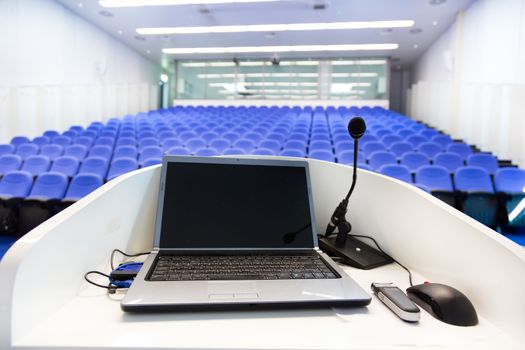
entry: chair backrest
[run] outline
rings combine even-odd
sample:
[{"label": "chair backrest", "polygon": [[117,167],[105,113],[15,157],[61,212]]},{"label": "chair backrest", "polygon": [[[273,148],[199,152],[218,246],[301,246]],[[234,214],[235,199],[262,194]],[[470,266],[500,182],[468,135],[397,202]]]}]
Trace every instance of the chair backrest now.
[{"label": "chair backrest", "polygon": [[64,150],[62,146],[57,144],[50,144],[46,145],[43,145],[39,154],[47,157],[52,161],[53,161],[58,157],[59,157],[63,154]]},{"label": "chair backrest", "polygon": [[52,144],[56,144],[61,146],[64,148],[70,145],[72,141],[72,140],[70,137],[62,135],[58,136],[56,136],[56,137],[52,139]]},{"label": "chair backrest", "polygon": [[109,160],[112,156],[113,152],[111,147],[103,145],[99,145],[97,146],[93,146],[90,150],[88,156],[91,157],[101,157]]},{"label": "chair backrest", "polygon": [[81,161],[86,157],[87,153],[88,150],[86,146],[78,144],[74,144],[76,145],[71,145],[66,147],[64,151],[64,155],[67,156],[71,156],[76,158]]},{"label": "chair backrest", "polygon": [[68,180],[67,176],[61,173],[55,172],[46,172],[39,175],[36,179],[33,186],[28,198],[50,199],[62,199],[66,191],[68,184]]},{"label": "chair backrest", "polygon": [[431,141],[439,144],[440,145],[444,151],[448,145],[452,143],[453,143],[453,141],[451,137],[447,135],[443,135],[439,134],[440,135],[436,135],[431,138]]},{"label": "chair backrest", "polygon": [[21,169],[28,172],[32,174],[32,176],[37,176],[42,173],[48,171],[51,163],[50,159],[48,157],[41,155],[33,155],[26,158],[23,164]]},{"label": "chair backrest", "polygon": [[397,135],[393,134],[388,134],[383,137],[382,136],[381,142],[388,148],[395,142],[401,142],[402,140],[402,138]]},{"label": "chair backrest", "polygon": [[390,151],[396,155],[397,157],[401,157],[403,154],[414,151],[414,149],[413,145],[407,142],[402,141],[400,142],[395,142],[390,145]]},{"label": "chair backrest", "polygon": [[166,154],[169,155],[190,155],[191,153],[188,149],[182,146],[176,146],[168,150]]},{"label": "chair backrest", "polygon": [[7,173],[11,171],[19,170],[22,164],[22,159],[20,156],[13,154],[8,154],[0,156],[0,175],[6,174]]},{"label": "chair backrest", "polygon": [[113,153],[113,157],[114,159],[127,157],[136,159],[138,155],[138,151],[136,147],[134,146],[119,146],[117,147],[116,147]]},{"label": "chair backrest", "polygon": [[140,151],[139,158],[138,160],[139,164],[143,164],[144,161],[150,158],[154,158],[161,159],[163,156],[163,151],[160,147],[156,146],[148,146],[150,147],[146,147]]},{"label": "chair backrest", "polygon": [[74,177],[73,178],[67,190],[64,200],[78,200],[92,192],[103,184],[103,179],[99,176],[95,174],[89,173],[85,173],[83,174],[79,174]]},{"label": "chair backrest", "polygon": [[323,149],[314,149],[309,151],[308,157],[310,158],[327,161],[334,162],[335,160],[334,154],[331,150]]},{"label": "chair backrest", "polygon": [[446,149],[448,153],[449,152],[456,153],[460,155],[463,159],[466,159],[472,152],[472,151],[471,147],[464,143],[459,142],[456,142],[449,144]]},{"label": "chair backrest", "polygon": [[57,131],[53,130],[46,130],[43,134],[43,136],[45,136],[52,140],[56,137],[60,135],[61,134]]},{"label": "chair backrest", "polygon": [[79,136],[74,139],[73,144],[83,145],[84,146],[88,149],[92,146],[94,142],[94,138],[92,138],[88,136]]},{"label": "chair backrest", "polygon": [[282,147],[282,143],[276,140],[264,140],[259,143],[259,148],[264,148],[271,149],[275,154],[279,153]]},{"label": "chair backrest", "polygon": [[254,155],[275,155],[274,151],[270,149],[264,148],[257,148],[251,153]]},{"label": "chair backrest", "polygon": [[110,148],[112,150],[115,144],[115,138],[113,137],[109,137],[105,136],[103,137],[99,137],[99,138],[95,140],[95,146],[106,146]]},{"label": "chair backrest", "polygon": [[158,139],[155,137],[147,137],[140,139],[139,137],[138,142],[138,146],[139,152],[145,148],[148,147],[154,146],[158,147],[160,143]]},{"label": "chair backrest", "polygon": [[52,172],[58,172],[63,174],[69,177],[72,177],[77,174],[78,169],[80,164],[79,160],[75,157],[67,156],[61,156],[54,160],[50,170]]},{"label": "chair backrest", "polygon": [[500,168],[495,172],[494,180],[495,188],[497,192],[504,192],[512,194],[525,194],[525,170],[517,168]]},{"label": "chair backrest", "polygon": [[402,181],[409,183],[412,183],[412,175],[410,169],[407,167],[403,165],[399,164],[386,164],[388,165],[384,165],[378,169],[378,172],[384,175],[395,178]]},{"label": "chair backrest", "polygon": [[461,156],[456,153],[444,152],[436,155],[433,160],[433,164],[436,165],[442,166],[449,170],[450,173],[454,173],[458,168],[464,166],[464,162]]},{"label": "chair backrest", "polygon": [[35,144],[27,143],[23,143],[25,144],[20,144],[17,148],[15,154],[19,155],[22,159],[25,159],[30,156],[35,155],[39,153],[39,148],[40,147]]},{"label": "chair backrest", "polygon": [[254,141],[247,139],[238,139],[233,145],[234,148],[239,148],[244,150],[246,154],[250,154],[255,148],[255,144]]},{"label": "chair backrest", "polygon": [[5,174],[0,181],[0,197],[8,198],[12,197],[21,198],[25,198],[29,193],[31,189],[33,182],[33,178],[30,173],[24,171],[20,171],[12,171]]},{"label": "chair backrest", "polygon": [[[337,162],[343,164],[353,166],[354,156],[354,151],[352,150],[346,150],[348,151],[344,151],[337,154]],[[366,158],[362,152],[358,152],[358,157],[357,162],[362,164],[366,163]]]},{"label": "chair backrest", "polygon": [[138,163],[136,158],[127,157],[115,158],[111,163],[106,180],[110,180],[121,175],[132,171],[138,169]]},{"label": "chair backrest", "polygon": [[0,144],[0,156],[4,155],[5,154],[13,154],[15,151],[15,146],[11,144]]},{"label": "chair backrest", "polygon": [[30,143],[30,139],[25,136],[16,136],[11,139],[10,143],[16,147],[17,149],[19,145],[23,144]]},{"label": "chair backrest", "polygon": [[419,135],[415,134],[417,135],[412,135],[407,137],[406,141],[414,146],[414,148],[418,148],[419,145],[423,143],[428,141],[428,138],[427,138],[423,136]]},{"label": "chair backrest", "polygon": [[306,141],[300,140],[289,140],[285,142],[283,146],[286,149],[296,149],[306,151]]},{"label": "chair backrest", "polygon": [[125,136],[117,138],[116,142],[116,146],[137,146],[137,142],[136,138],[132,137],[123,137]]},{"label": "chair backrest", "polygon": [[33,139],[32,143],[36,145],[40,148],[44,145],[49,144],[51,141],[51,139],[45,136],[38,136]]},{"label": "chair backrest", "polygon": [[419,167],[431,164],[429,158],[425,155],[421,153],[417,152],[406,152],[400,159],[400,163],[403,165],[407,166],[412,172],[416,172],[417,171]]},{"label": "chair backrest", "polygon": [[195,137],[187,140],[186,139],[185,146],[191,153],[196,153],[194,152],[198,149],[206,146],[206,141],[199,137]]},{"label": "chair backrest", "polygon": [[243,155],[247,153],[243,150],[243,149],[235,147],[231,148],[229,148],[224,151],[223,154],[226,155]]},{"label": "chair backrest", "polygon": [[369,158],[371,154],[377,151],[386,151],[386,147],[380,142],[369,142],[363,146],[362,149],[362,150],[367,158]]},{"label": "chair backrest", "polygon": [[469,166],[478,166],[483,168],[490,174],[495,174],[499,166],[497,158],[490,154],[486,153],[475,153],[468,156],[465,163]]},{"label": "chair backrest", "polygon": [[424,142],[418,145],[418,152],[420,152],[424,154],[428,157],[430,158],[434,158],[435,156],[443,151],[442,147],[438,144],[433,142]]},{"label": "chair backrest", "polygon": [[306,156],[305,151],[298,149],[293,148],[289,149],[284,148],[279,154],[280,156],[297,157],[304,157]]},{"label": "chair backrest", "polygon": [[104,179],[107,173],[108,169],[108,161],[106,158],[98,157],[88,157],[83,160],[79,169],[78,174],[84,174],[89,173],[94,174],[98,176],[103,179]]},{"label": "chair backrest", "polygon": [[423,185],[427,187],[430,191],[444,191],[453,192],[453,185],[452,180],[450,174],[446,168],[440,166],[432,165],[426,165],[418,168],[415,174],[415,182]]},{"label": "chair backrest", "polygon": [[396,156],[392,153],[387,151],[376,151],[371,154],[369,158],[369,164],[372,169],[376,171],[381,167],[384,165],[391,164],[397,164],[397,160]]},{"label": "chair backrest", "polygon": [[457,169],[454,176],[454,182],[457,190],[467,192],[482,192],[493,193],[494,189],[490,177],[489,173],[484,169],[480,167],[476,166],[465,166]]},{"label": "chair backrest", "polygon": [[195,151],[195,155],[198,156],[215,156],[219,154],[215,149],[211,148],[204,147]]}]

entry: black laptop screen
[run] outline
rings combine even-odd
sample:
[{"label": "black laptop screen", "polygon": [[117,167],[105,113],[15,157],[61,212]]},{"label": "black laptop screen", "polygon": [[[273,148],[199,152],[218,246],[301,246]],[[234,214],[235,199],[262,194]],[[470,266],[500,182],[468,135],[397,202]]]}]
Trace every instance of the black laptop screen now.
[{"label": "black laptop screen", "polygon": [[312,228],[306,174],[306,169],[302,167],[231,164],[212,164],[167,162],[160,240],[160,248],[253,248],[313,248]]}]

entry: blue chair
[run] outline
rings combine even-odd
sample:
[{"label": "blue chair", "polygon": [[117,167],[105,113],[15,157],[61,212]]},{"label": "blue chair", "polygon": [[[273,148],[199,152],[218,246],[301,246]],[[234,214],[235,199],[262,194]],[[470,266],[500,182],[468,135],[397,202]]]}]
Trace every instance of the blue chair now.
[{"label": "blue chair", "polygon": [[456,142],[449,144],[446,149],[447,152],[457,153],[458,154],[465,160],[469,155],[473,153],[471,147],[464,143],[459,142]]},{"label": "blue chair", "polygon": [[106,159],[109,161],[111,158],[113,154],[112,148],[108,146],[102,145],[98,145],[100,146],[93,146],[90,150],[88,154],[88,157],[101,157]]},{"label": "blue chair", "polygon": [[120,132],[118,135],[117,140],[122,138],[123,139],[130,139],[130,138],[135,140],[135,144],[136,142],[136,134],[134,130],[134,129],[129,130],[123,129],[122,128]]},{"label": "blue chair", "polygon": [[136,147],[137,145],[137,140],[133,137],[119,137],[116,141],[116,146],[132,146]]},{"label": "blue chair", "polygon": [[60,136],[60,133],[58,131],[52,130],[46,130],[43,134],[43,136],[47,137],[51,140],[52,140],[56,137]]},{"label": "blue chair", "polygon": [[336,153],[336,154],[340,153],[344,151],[353,151],[354,149],[354,142],[347,140],[343,141],[340,141],[336,142],[334,146]]},{"label": "blue chair", "polygon": [[433,142],[422,142],[418,147],[417,151],[424,154],[429,158],[433,158],[438,154],[443,152],[443,151],[442,147],[438,144]]},{"label": "blue chair", "polygon": [[15,154],[20,156],[23,160],[30,156],[39,154],[39,148],[37,145],[29,143],[24,143],[26,144],[20,144],[17,148]]},{"label": "blue chair", "polygon": [[84,128],[81,126],[78,125],[74,125],[70,127],[69,130],[76,132],[77,135],[83,131],[84,131]]},{"label": "blue chair", "polygon": [[255,144],[252,140],[246,139],[240,139],[234,143],[233,146],[235,148],[239,148],[244,150],[245,154],[251,154],[255,148]]},{"label": "blue chair", "polygon": [[182,146],[182,142],[176,138],[174,137],[172,138],[167,138],[163,140],[162,141],[162,147],[164,151],[166,151],[174,147]]},{"label": "blue chair", "polygon": [[282,143],[276,140],[264,140],[260,142],[258,146],[260,148],[264,148],[272,150],[275,153],[273,154],[278,154],[280,151],[282,147]]},{"label": "blue chair", "polygon": [[116,158],[111,162],[106,180],[108,181],[113,179],[123,174],[128,173],[139,168],[139,164],[136,158],[130,158],[124,157],[126,158]]},{"label": "blue chair", "polygon": [[494,184],[496,192],[499,194],[504,211],[504,215],[502,215],[500,224],[501,228],[504,233],[523,233],[525,230],[525,211],[522,203],[525,201],[525,170],[516,168],[499,168],[494,175]]},{"label": "blue chair", "polygon": [[145,148],[140,152],[138,162],[141,167],[147,159],[153,158],[158,159],[162,159],[164,151],[160,147],[156,146],[151,146]]},{"label": "blue chair", "polygon": [[246,154],[244,150],[240,148],[228,148],[230,149],[226,149],[223,153],[225,155],[242,155]]},{"label": "blue chair", "polygon": [[254,155],[275,155],[274,151],[270,149],[264,148],[257,148],[251,153]]},{"label": "blue chair", "polygon": [[428,138],[425,137],[420,135],[412,135],[408,137],[407,137],[406,141],[411,144],[413,145],[414,149],[417,149],[419,146],[421,144],[428,141]]},{"label": "blue chair", "polygon": [[400,141],[402,142],[395,142],[390,145],[390,152],[394,153],[399,159],[401,157],[406,153],[415,151],[413,145],[407,142]]},{"label": "blue chair", "polygon": [[148,158],[144,160],[141,166],[143,168],[159,164],[163,163],[162,162],[162,158],[156,157],[152,158]]},{"label": "blue chair", "polygon": [[[338,163],[353,166],[354,156],[354,151],[352,150],[347,150],[336,154]],[[366,164],[366,157],[360,152],[358,152],[358,157],[357,162],[359,168],[359,164]],[[368,169],[371,170],[371,168]]]},{"label": "blue chair", "polygon": [[73,144],[79,145],[83,145],[84,146],[88,149],[92,146],[94,142],[94,138],[93,138],[86,136],[79,136],[73,140]]},{"label": "blue chair", "polygon": [[112,151],[115,144],[115,138],[111,137],[102,137],[102,136],[95,140],[94,147],[99,146],[108,146]]},{"label": "blue chair", "polygon": [[231,144],[227,139],[218,138],[213,140],[209,143],[209,146],[214,149],[220,154],[223,154],[226,149],[230,148]]},{"label": "blue chair", "polygon": [[85,173],[81,174],[78,174],[71,180],[64,198],[63,203],[67,205],[77,201],[89,194],[98,188],[103,185],[103,179],[99,176],[95,174],[91,173]]},{"label": "blue chair", "polygon": [[437,143],[441,146],[443,150],[445,150],[449,144],[453,143],[453,139],[450,136],[446,135],[436,135],[431,138],[431,141]]},{"label": "blue chair", "polygon": [[174,138],[176,138],[176,134],[172,131],[171,130],[169,131],[164,131],[159,133],[158,136],[161,141],[161,143],[164,143],[164,140]]},{"label": "blue chair", "polygon": [[30,143],[30,139],[24,136],[16,136],[11,139],[10,143],[16,147],[14,148],[19,148],[17,147],[23,144]]},{"label": "blue chair", "polygon": [[431,140],[434,136],[438,136],[439,134],[439,132],[437,130],[433,129],[424,129],[420,131],[419,134],[427,139]]},{"label": "blue chair", "polygon": [[444,152],[436,155],[433,160],[433,164],[445,167],[450,173],[454,173],[460,167],[465,166],[463,159],[459,155],[455,153]]},{"label": "blue chair", "polygon": [[15,150],[16,149],[14,145],[10,144],[0,144],[0,156],[7,154],[14,154]]},{"label": "blue chair", "polygon": [[206,132],[204,132],[201,136],[202,139],[208,144],[213,140],[221,137],[220,136],[220,135],[214,132],[210,131]]},{"label": "blue chair", "polygon": [[138,153],[138,149],[134,146],[119,146],[117,147],[116,147],[113,153],[113,157],[114,159],[119,158],[132,158],[137,159]]},{"label": "blue chair", "polygon": [[50,165],[51,163],[49,158],[45,156],[39,155],[30,156],[26,158],[21,168],[21,170],[29,172],[31,175],[35,177],[49,170]]},{"label": "blue chair", "polygon": [[265,139],[268,140],[274,140],[280,143],[281,144],[284,142],[285,138],[284,134],[276,133],[273,132],[266,135]]},{"label": "blue chair", "polygon": [[191,155],[191,152],[186,148],[182,146],[177,146],[168,150],[166,154],[169,155]]},{"label": "blue chair", "polygon": [[11,154],[5,154],[7,155],[0,156],[0,176],[2,176],[9,172],[17,170],[19,170],[21,166],[23,161],[21,157],[17,155]]},{"label": "blue chair", "polygon": [[198,137],[198,135],[192,131],[187,131],[180,133],[178,136],[179,139],[184,143],[188,140],[192,138]]},{"label": "blue chair", "polygon": [[105,158],[99,157],[88,157],[83,160],[79,169],[78,174],[94,174],[98,176],[103,179],[105,178],[108,170],[109,161]]},{"label": "blue chair", "polygon": [[366,144],[361,148],[366,158],[369,158],[371,154],[377,151],[386,151],[386,147],[380,142],[369,142]]},{"label": "blue chair", "polygon": [[335,162],[335,158],[333,153],[331,150],[321,149],[313,149],[315,150],[310,150],[308,157],[310,158],[327,161],[331,162]]},{"label": "blue chair", "polygon": [[222,135],[222,138],[227,139],[230,143],[234,144],[233,143],[242,137],[237,133],[231,132],[227,132]]},{"label": "blue chair", "polygon": [[499,166],[497,158],[490,154],[486,153],[475,153],[468,156],[465,163],[469,166],[478,166],[483,168],[491,175],[495,174]]},{"label": "blue chair", "polygon": [[286,149],[296,149],[301,150],[304,152],[306,152],[306,147],[307,149],[306,142],[307,141],[294,140],[290,140],[285,142],[283,148]]},{"label": "blue chair", "polygon": [[324,150],[332,152],[332,146],[330,142],[328,141],[316,140],[318,141],[311,141],[309,146],[309,150],[311,151],[316,150]]},{"label": "blue chair", "polygon": [[64,132],[63,131],[62,136],[68,137],[71,140],[75,139],[78,135],[78,132],[77,132],[73,130],[69,130]]},{"label": "blue chair", "polygon": [[211,148],[204,147],[197,150],[196,149],[195,155],[198,156],[214,156],[218,155],[218,153],[215,149]]},{"label": "blue chair", "polygon": [[192,154],[196,152],[196,150],[202,148],[206,146],[206,141],[205,141],[199,137],[195,137],[190,139],[185,142],[185,146]]},{"label": "blue chair", "polygon": [[304,151],[297,149],[283,149],[279,154],[280,156],[295,157],[300,157],[304,158],[306,155]]},{"label": "blue chair", "polygon": [[402,139],[406,139],[411,136],[416,134],[417,133],[413,130],[406,128],[402,129],[399,129],[397,132],[397,133]]},{"label": "blue chair", "polygon": [[461,208],[463,212],[480,222],[494,229],[498,226],[498,199],[495,193],[489,173],[483,168],[475,166],[460,167],[455,173],[454,178],[455,185],[457,190],[462,192],[461,203]]},{"label": "blue chair", "polygon": [[53,161],[58,157],[62,155],[64,151],[63,147],[57,144],[50,144],[46,145],[43,145],[40,151],[40,155],[48,157],[51,161]]},{"label": "blue chair", "polygon": [[422,185],[429,190],[432,195],[446,203],[454,207],[457,207],[457,201],[451,177],[447,169],[436,165],[426,165],[418,168],[415,174],[415,184]]},{"label": "blue chair", "polygon": [[138,140],[138,148],[140,153],[144,148],[154,146],[154,147],[158,147],[159,145],[159,140],[155,137],[147,137]]},{"label": "blue chair", "polygon": [[50,171],[55,172],[61,173],[65,175],[70,178],[77,174],[80,163],[78,159],[74,157],[68,156],[63,156],[55,159],[52,164]]},{"label": "blue chair", "polygon": [[51,142],[50,138],[49,138],[45,136],[38,136],[33,139],[32,143],[38,146],[39,148],[39,149],[44,145],[48,144]]},{"label": "blue chair", "polygon": [[407,166],[411,171],[411,172],[415,172],[417,171],[419,167],[428,165],[431,163],[430,162],[429,158],[425,155],[421,153],[415,152],[406,152],[400,159],[400,164]]},{"label": "blue chair", "polygon": [[[138,136],[139,144],[141,139],[145,139],[152,138],[156,139],[157,137],[156,133],[152,131],[148,130],[144,131],[139,131],[137,135]],[[158,141],[157,142],[158,144]]]},{"label": "blue chair", "polygon": [[28,172],[22,171],[11,171],[4,175],[0,181],[0,221],[3,225],[0,225],[0,234],[18,234],[18,222],[19,208],[22,201],[30,192],[33,182],[33,178]]},{"label": "blue chair", "polygon": [[376,151],[371,154],[368,163],[372,169],[372,170],[376,171],[383,166],[389,164],[397,164],[397,160],[396,156],[392,153],[387,151]]},{"label": "blue chair", "polygon": [[64,151],[64,156],[69,156],[74,157],[81,161],[86,157],[88,150],[84,145],[77,144],[75,145],[71,145],[66,147]]},{"label": "blue chair", "polygon": [[379,167],[378,172],[382,174],[411,184],[413,184],[411,171],[406,166],[399,164],[389,164]]},{"label": "blue chair", "polygon": [[402,138],[397,135],[393,134],[388,134],[383,137],[382,137],[380,141],[387,147],[385,148],[390,148],[393,143],[396,142],[401,142],[403,141]]},{"label": "blue chair", "polygon": [[47,172],[39,175],[35,181],[31,191],[22,203],[19,210],[19,234],[25,234],[51,217],[58,211],[57,205],[64,196],[68,183],[68,178],[64,174],[52,172]]},{"label": "blue chair", "polygon": [[72,140],[70,137],[66,136],[58,136],[52,139],[52,144],[56,144],[61,146],[64,148],[70,145],[72,141]]},{"label": "blue chair", "polygon": [[83,137],[90,138],[93,140],[97,138],[98,136],[98,130],[89,129],[89,128],[86,130],[82,131],[79,135],[79,137]]}]

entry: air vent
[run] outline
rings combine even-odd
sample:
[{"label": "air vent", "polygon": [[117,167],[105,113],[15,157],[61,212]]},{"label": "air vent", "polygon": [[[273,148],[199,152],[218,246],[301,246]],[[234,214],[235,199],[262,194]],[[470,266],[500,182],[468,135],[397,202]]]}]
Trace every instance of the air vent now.
[{"label": "air vent", "polygon": [[410,29],[409,32],[411,34],[420,34],[423,30],[420,28],[412,28],[414,29]]},{"label": "air vent", "polygon": [[429,0],[429,4],[432,5],[440,5],[446,2],[446,0]]},{"label": "air vent", "polygon": [[135,38],[133,39],[140,41],[146,41],[146,38],[142,36],[137,35],[133,37]]},{"label": "air vent", "polygon": [[112,12],[107,11],[103,10],[101,10],[100,12],[99,10],[99,15],[100,15],[107,18],[112,18],[114,16]]}]

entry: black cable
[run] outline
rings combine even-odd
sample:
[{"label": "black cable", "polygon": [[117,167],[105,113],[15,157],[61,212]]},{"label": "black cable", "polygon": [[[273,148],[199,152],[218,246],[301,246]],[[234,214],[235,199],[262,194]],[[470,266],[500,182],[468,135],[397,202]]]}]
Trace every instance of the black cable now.
[{"label": "black cable", "polygon": [[84,278],[87,282],[98,287],[106,289],[111,293],[114,293],[117,288],[116,286],[111,286],[111,284],[107,285],[102,285],[92,281],[87,277],[91,274],[97,274],[108,278],[108,280],[110,276],[98,271],[87,271],[89,272],[85,273]]},{"label": "black cable", "polygon": [[134,254],[128,254],[118,249],[114,249],[111,254],[110,261],[111,266],[112,270],[115,270],[114,261],[114,256],[117,252],[127,257],[136,257],[150,254],[150,252],[145,252]]},{"label": "black cable", "polygon": [[353,234],[349,234],[349,236],[360,238],[363,238],[372,240],[379,250],[385,255],[390,258],[397,264],[407,271],[409,276],[409,282],[411,287],[413,286],[412,277],[411,271],[409,269],[392,257],[385,252],[382,249],[374,238],[369,236],[359,235]]}]

